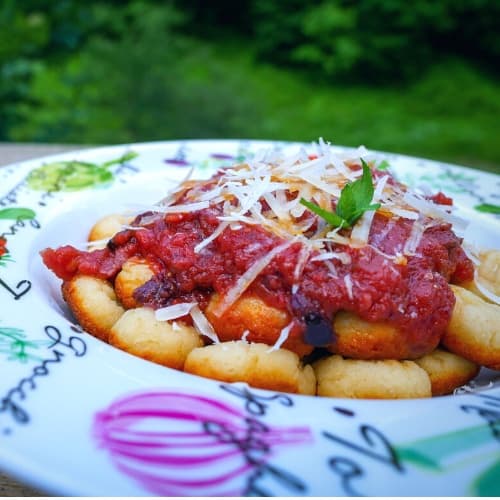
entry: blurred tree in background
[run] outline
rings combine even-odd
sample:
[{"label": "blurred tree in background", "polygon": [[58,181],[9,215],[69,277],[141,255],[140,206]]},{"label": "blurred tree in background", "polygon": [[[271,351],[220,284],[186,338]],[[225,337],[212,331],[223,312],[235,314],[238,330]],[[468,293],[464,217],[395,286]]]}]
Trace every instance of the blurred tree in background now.
[{"label": "blurred tree in background", "polygon": [[395,0],[326,0],[313,2],[245,0],[239,2],[191,0],[164,1],[156,0],[109,1],[47,0],[0,1],[0,140],[90,143],[110,143],[179,138],[247,137],[311,141],[321,136],[340,144],[359,145],[444,159],[494,169],[500,164],[500,145],[497,122],[500,111],[498,76],[500,40],[496,23],[500,16],[500,3],[493,0],[416,0],[412,3]]},{"label": "blurred tree in background", "polygon": [[255,0],[253,7],[256,21],[255,28],[258,50],[265,57],[275,61],[300,67],[304,66],[330,79],[343,79],[367,82],[381,82],[402,81],[418,77],[431,65],[448,56],[458,56],[494,69],[500,55],[500,39],[498,35],[497,23],[500,16],[500,3],[489,0],[420,0],[409,2],[398,0],[350,0],[324,1],[312,3],[293,1],[292,13],[283,24],[283,10],[280,2],[268,2],[264,0]]}]

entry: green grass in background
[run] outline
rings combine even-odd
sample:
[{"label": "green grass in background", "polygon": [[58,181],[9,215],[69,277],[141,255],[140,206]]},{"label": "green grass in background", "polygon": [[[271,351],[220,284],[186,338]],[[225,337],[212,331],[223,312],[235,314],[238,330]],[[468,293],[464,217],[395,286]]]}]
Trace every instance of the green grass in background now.
[{"label": "green grass in background", "polygon": [[322,0],[318,2],[250,0],[231,2],[140,0],[115,1],[41,0],[0,1],[0,141],[97,144],[188,138],[248,138],[312,141],[322,137],[334,143],[411,154],[500,172],[498,57],[500,53],[500,37],[495,21],[500,14],[500,3],[487,0],[469,2],[416,0],[410,3],[391,0]]},{"label": "green grass in background", "polygon": [[[404,86],[369,86],[369,74],[366,86],[315,82],[313,77],[301,77],[268,65],[255,65],[250,56],[242,51],[225,53],[219,50],[217,61],[222,73],[237,74],[242,85],[241,92],[247,101],[255,102],[261,115],[260,120],[250,120],[242,127],[249,137],[311,141],[321,136],[337,144],[353,146],[364,144],[369,148],[402,153],[453,162],[500,173],[500,147],[498,118],[500,111],[500,95],[496,82],[462,61],[449,61],[437,66],[415,83]],[[208,87],[215,83],[206,78]]]},{"label": "green grass in background", "polygon": [[500,173],[500,142],[498,138],[498,117],[500,113],[500,96],[495,81],[465,62],[449,60],[433,68],[414,83],[380,87],[371,85],[370,74],[366,76],[366,85],[349,85],[323,80],[256,61],[251,48],[245,44],[193,42],[181,60],[161,48],[167,43],[154,33],[139,45],[130,40],[113,43],[97,39],[67,60],[40,66],[31,83],[30,99],[17,110],[21,118],[10,132],[11,139],[17,141],[108,143],[186,138],[247,138],[312,141],[322,137],[336,144],[352,146],[363,144],[369,148],[426,157],[470,166]]}]

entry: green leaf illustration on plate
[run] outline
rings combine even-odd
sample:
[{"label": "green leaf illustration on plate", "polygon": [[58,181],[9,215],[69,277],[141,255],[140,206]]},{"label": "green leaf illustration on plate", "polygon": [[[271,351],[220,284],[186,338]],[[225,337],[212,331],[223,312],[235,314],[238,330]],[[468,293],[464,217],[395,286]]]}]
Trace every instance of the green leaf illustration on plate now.
[{"label": "green leaf illustration on plate", "polygon": [[113,172],[108,168],[117,164],[122,164],[138,156],[136,152],[131,151],[126,153],[118,158],[99,164],[74,160],[70,161],[62,161],[45,164],[31,172],[27,179],[28,184],[33,190],[52,191],[76,191],[87,188],[102,185],[111,182],[114,178]]},{"label": "green leaf illustration on plate", "polygon": [[20,207],[14,207],[12,208],[0,209],[0,219],[23,220],[30,220],[34,218],[36,214],[32,209]]},{"label": "green leaf illustration on plate", "polygon": [[2,247],[2,241],[0,238],[0,267],[5,267],[8,262],[14,262],[14,258],[13,260],[10,255],[6,250],[5,247]]},{"label": "green leaf illustration on plate", "polygon": [[419,186],[424,183],[431,187],[434,191],[442,191],[451,194],[459,194],[469,192],[475,185],[477,179],[467,173],[446,171],[438,174],[422,173],[422,174],[411,172],[400,173],[398,179],[411,187]]},{"label": "green leaf illustration on plate", "polygon": [[484,203],[477,205],[474,207],[477,211],[485,213],[498,214],[500,214],[500,205],[491,204],[487,203]]},{"label": "green leaf illustration on plate", "polygon": [[30,351],[40,348],[40,347],[49,345],[50,341],[44,340],[28,340],[26,334],[20,328],[4,327],[0,327],[0,354],[6,355],[8,361],[17,361],[23,363],[25,363],[31,360],[36,361],[41,361],[40,357]]},{"label": "green leaf illustration on plate", "polygon": [[[413,442],[397,446],[396,453],[401,460],[428,471],[439,474],[449,470],[465,468],[471,463],[475,463],[479,460],[488,460],[498,455],[492,444],[494,440],[491,433],[491,428],[487,425],[481,425],[434,436]],[[470,486],[473,496],[498,496],[500,492],[500,483],[498,479],[500,475],[500,461],[496,460],[493,464],[479,474]]]},{"label": "green leaf illustration on plate", "polygon": [[487,425],[482,425],[434,436],[404,445],[397,446],[397,454],[401,460],[412,463],[417,466],[438,472],[446,469],[447,465],[455,459],[455,456],[461,456],[464,450],[470,450],[481,447],[491,441],[491,432]]},{"label": "green leaf illustration on plate", "polygon": [[489,468],[477,477],[472,486],[472,495],[484,497],[498,497],[500,494],[500,458]]}]

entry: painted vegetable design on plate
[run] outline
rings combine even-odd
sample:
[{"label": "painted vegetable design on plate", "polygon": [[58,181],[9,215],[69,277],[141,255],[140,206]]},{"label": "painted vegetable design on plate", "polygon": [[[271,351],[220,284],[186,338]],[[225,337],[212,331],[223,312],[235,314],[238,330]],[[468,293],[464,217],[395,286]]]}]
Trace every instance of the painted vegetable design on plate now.
[{"label": "painted vegetable design on plate", "polygon": [[119,157],[99,164],[95,163],[74,160],[70,161],[59,161],[46,164],[32,171],[27,178],[28,185],[34,190],[49,191],[76,191],[87,188],[102,186],[113,181],[114,175],[110,167],[116,165],[124,164],[138,156],[136,152],[130,151]]},{"label": "painted vegetable design on plate", "polygon": [[500,205],[493,204],[487,203],[482,203],[480,204],[475,206],[474,208],[478,211],[485,213],[498,214],[500,215]]},{"label": "painted vegetable design on plate", "polygon": [[[491,445],[491,429],[486,425],[481,425],[447,433],[440,434],[397,447],[397,453],[401,459],[422,469],[436,474],[446,472],[447,469],[466,467],[472,462],[486,459],[490,456],[498,455]],[[469,487],[471,496],[497,496],[500,492],[500,485],[498,481],[498,473],[500,469],[500,457],[487,468],[479,472]]]},{"label": "painted vegetable design on plate", "polygon": [[[199,169],[206,170],[215,169],[232,166],[237,163],[241,163],[250,158],[253,157],[253,153],[244,145],[240,145],[235,154],[231,154],[219,152],[215,152],[208,155],[202,160],[197,162],[196,165]],[[193,166],[193,162],[189,158],[188,152],[184,146],[181,146],[173,156],[164,159],[164,162],[169,165],[176,167],[189,167]]]},{"label": "painted vegetable design on plate", "polygon": [[17,361],[23,363],[30,361],[38,361],[42,359],[32,352],[32,351],[50,343],[48,341],[40,340],[30,340],[24,332],[20,328],[4,327],[0,327],[0,354],[5,355],[8,361]]},{"label": "painted vegetable design on plate", "polygon": [[[36,215],[34,211],[28,208],[18,207],[11,208],[0,209],[0,220],[29,220],[33,219]],[[5,267],[7,262],[13,262],[13,259],[11,257],[7,248],[7,240],[3,234],[0,234],[0,267]]]},{"label": "painted vegetable design on plate", "polygon": [[255,490],[254,482],[258,479],[276,452],[283,447],[296,446],[313,441],[308,427],[271,427],[243,412],[239,409],[222,401],[199,395],[170,391],[151,391],[121,398],[96,415],[94,425],[94,434],[101,447],[108,451],[114,464],[120,471],[133,478],[154,494],[164,496],[241,496]]}]

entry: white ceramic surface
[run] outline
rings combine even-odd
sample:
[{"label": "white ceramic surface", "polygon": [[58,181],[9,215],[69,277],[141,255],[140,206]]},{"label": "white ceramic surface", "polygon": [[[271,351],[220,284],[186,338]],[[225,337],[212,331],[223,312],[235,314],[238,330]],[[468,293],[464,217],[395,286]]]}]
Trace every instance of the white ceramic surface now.
[{"label": "white ceramic surface", "polygon": [[[476,385],[477,391],[426,400],[386,401],[349,400],[286,395],[248,388],[243,384],[227,385],[167,369],[128,355],[93,338],[74,324],[61,298],[58,281],[42,265],[38,251],[48,246],[84,243],[88,230],[98,217],[139,204],[149,205],[162,198],[170,185],[183,179],[192,166],[194,178],[207,177],[218,167],[243,158],[264,147],[298,150],[298,144],[251,141],[185,141],[123,145],[76,152],[24,162],[0,169],[0,245],[0,468],[27,483],[55,495],[104,496],[161,495],[296,495],[447,496],[500,494],[500,373],[483,370]],[[398,178],[415,186],[424,185],[452,196],[461,214],[473,221],[465,238],[473,243],[500,248],[500,216],[482,213],[473,208],[481,203],[500,204],[500,176],[446,164],[385,153],[374,153],[378,159],[387,159]],[[101,165],[130,151],[138,153],[134,159],[106,167]],[[102,167],[72,170],[65,161],[89,161]],[[33,210],[34,218],[22,218],[23,209]]]}]

